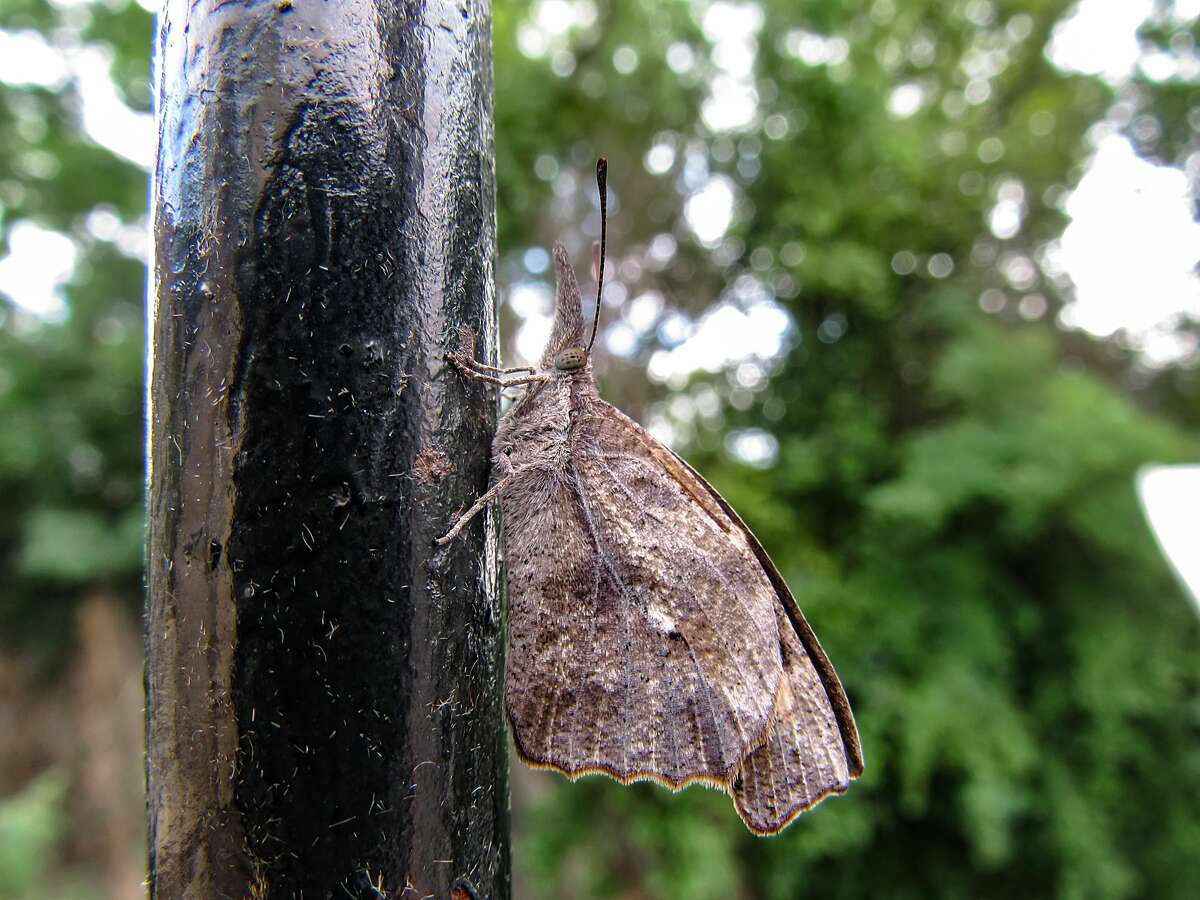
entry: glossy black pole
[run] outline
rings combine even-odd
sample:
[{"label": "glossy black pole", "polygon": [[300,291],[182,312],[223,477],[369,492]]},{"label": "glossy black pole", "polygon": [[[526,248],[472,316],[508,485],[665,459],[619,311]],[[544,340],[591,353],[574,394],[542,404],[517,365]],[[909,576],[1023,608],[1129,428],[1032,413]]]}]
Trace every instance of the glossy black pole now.
[{"label": "glossy black pole", "polygon": [[464,383],[442,361],[465,323],[481,335],[477,352],[494,364],[494,198],[489,7],[487,3],[279,0],[273,3],[168,0],[160,21],[156,76],[160,143],[154,181],[155,262],[150,304],[149,534],[147,628],[148,799],[151,895],[158,897],[506,897],[509,891],[507,766],[501,695],[502,645],[495,526],[490,517],[443,551],[433,541],[486,484],[496,397]]}]

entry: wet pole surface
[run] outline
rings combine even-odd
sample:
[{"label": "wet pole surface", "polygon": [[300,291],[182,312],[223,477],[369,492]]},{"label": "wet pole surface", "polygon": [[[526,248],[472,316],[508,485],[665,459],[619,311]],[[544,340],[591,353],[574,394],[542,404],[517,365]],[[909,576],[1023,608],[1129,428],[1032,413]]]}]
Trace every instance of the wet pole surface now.
[{"label": "wet pole surface", "polygon": [[507,897],[509,892],[507,753],[502,710],[502,630],[495,521],[485,516],[445,550],[433,540],[486,486],[496,395],[464,384],[441,358],[465,323],[481,334],[478,353],[494,364],[494,192],[489,4],[293,1],[266,3],[168,0],[160,18],[155,72],[160,143],[153,183],[155,258],[149,305],[149,526],[147,622],[147,765],[152,897]]}]

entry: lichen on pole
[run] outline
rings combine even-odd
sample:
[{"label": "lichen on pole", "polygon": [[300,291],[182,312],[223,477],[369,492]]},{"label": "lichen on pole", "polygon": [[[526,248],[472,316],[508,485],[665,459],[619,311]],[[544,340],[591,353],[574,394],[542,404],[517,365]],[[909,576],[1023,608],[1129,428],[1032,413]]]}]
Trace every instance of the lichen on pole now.
[{"label": "lichen on pole", "polygon": [[478,351],[495,363],[494,270],[495,233],[489,5],[485,2],[229,3],[168,1],[161,16],[156,58],[159,147],[153,182],[155,249],[149,335],[149,525],[147,621],[147,768],[151,893],[157,897],[449,897],[509,895],[507,762],[501,693],[503,647],[495,524],[490,516],[448,549],[433,543],[454,514],[485,488],[497,397],[464,387],[442,359],[466,324],[481,336]]}]

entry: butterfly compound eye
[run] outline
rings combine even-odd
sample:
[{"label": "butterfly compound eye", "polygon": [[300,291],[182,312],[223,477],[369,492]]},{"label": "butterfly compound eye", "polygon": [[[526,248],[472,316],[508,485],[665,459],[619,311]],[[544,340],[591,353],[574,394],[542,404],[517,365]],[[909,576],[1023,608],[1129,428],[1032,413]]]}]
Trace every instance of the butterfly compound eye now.
[{"label": "butterfly compound eye", "polygon": [[583,368],[586,362],[587,356],[586,351],[579,348],[569,348],[560,352],[556,357],[554,362],[555,368],[561,371],[571,371]]}]

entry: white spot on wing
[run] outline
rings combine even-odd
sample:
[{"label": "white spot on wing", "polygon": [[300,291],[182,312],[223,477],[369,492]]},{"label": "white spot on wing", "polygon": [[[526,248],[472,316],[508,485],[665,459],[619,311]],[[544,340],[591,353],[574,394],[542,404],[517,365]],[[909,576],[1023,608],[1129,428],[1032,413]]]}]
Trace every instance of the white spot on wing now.
[{"label": "white spot on wing", "polygon": [[657,605],[652,604],[647,607],[647,616],[652,624],[659,630],[665,633],[668,633],[676,629],[676,623],[666,611]]}]

